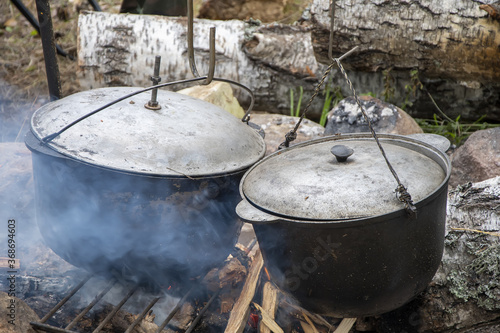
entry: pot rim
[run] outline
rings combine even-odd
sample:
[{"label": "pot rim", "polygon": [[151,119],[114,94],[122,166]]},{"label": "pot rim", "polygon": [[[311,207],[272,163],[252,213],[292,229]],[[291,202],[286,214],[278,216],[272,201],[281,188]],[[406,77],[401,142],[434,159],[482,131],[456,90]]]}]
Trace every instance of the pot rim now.
[{"label": "pot rim", "polygon": [[[246,170],[266,154],[265,141],[255,128],[216,105],[194,97],[171,91],[161,90],[157,91],[160,108],[153,111],[144,106],[150,99],[150,94],[140,93],[130,96],[140,90],[136,87],[106,87],[79,92],[41,107],[32,114],[30,128],[34,136],[43,141],[47,147],[65,156],[109,169],[132,173],[178,177],[200,177],[221,175]],[[109,105],[116,100],[120,102]],[[101,111],[98,116],[94,114]]]},{"label": "pot rim", "polygon": [[55,158],[62,159],[83,165],[89,167],[116,173],[138,177],[162,179],[167,180],[172,180],[187,179],[195,181],[224,177],[228,177],[246,172],[246,168],[244,168],[230,172],[209,174],[198,176],[181,175],[177,176],[173,175],[168,175],[145,173],[137,171],[125,171],[121,169],[115,169],[111,167],[98,165],[91,163],[65,155],[53,149],[49,146],[45,144],[30,130],[25,134],[25,146],[33,153],[37,153]]},{"label": "pot rim", "polygon": [[[361,217],[341,219],[316,219],[300,218],[271,211],[259,206],[250,200],[244,192],[243,185],[247,177],[255,168],[283,152],[283,151],[277,151],[265,157],[248,169],[241,179],[239,188],[240,194],[244,202],[263,214],[269,217],[265,220],[255,220],[247,219],[239,214],[241,218],[250,223],[255,224],[265,224],[281,222],[298,226],[311,227],[311,225],[326,226],[353,227],[361,224],[364,225],[368,222],[375,223],[402,216],[408,216],[402,204],[401,209],[381,214]],[[425,142],[402,135],[390,134],[376,134],[381,139],[397,140],[410,143],[410,145],[423,147],[432,155],[435,162],[443,169],[445,176],[441,183],[425,197],[414,203],[417,209],[417,215],[419,209],[425,206],[428,202],[433,200],[444,191],[447,187],[451,172],[451,163],[446,153],[435,147]],[[285,149],[286,150],[295,149],[329,141],[344,141],[358,139],[374,138],[371,133],[349,133],[347,134],[333,135],[300,143]]]}]

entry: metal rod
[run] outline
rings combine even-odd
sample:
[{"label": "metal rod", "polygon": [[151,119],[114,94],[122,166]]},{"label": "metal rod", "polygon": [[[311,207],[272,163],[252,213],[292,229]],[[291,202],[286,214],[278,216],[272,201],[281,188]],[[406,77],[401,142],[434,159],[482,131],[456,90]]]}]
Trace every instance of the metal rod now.
[{"label": "metal rod", "polygon": [[40,35],[40,28],[37,20],[36,19],[27,7],[25,7],[21,0],[10,0],[21,13],[37,31]]},{"label": "metal rod", "polygon": [[101,331],[102,329],[113,317],[121,308],[135,292],[138,288],[138,286],[135,286],[122,300],[106,317],[100,324],[93,332],[93,333],[97,333]]},{"label": "metal rod", "polygon": [[167,317],[162,323],[159,327],[155,333],[160,333],[175,315],[178,311],[183,303],[184,303],[191,293],[193,291],[194,287],[192,287],[179,301],[174,308]]},{"label": "metal rod", "polygon": [[[156,56],[155,59],[154,70],[154,74],[150,78],[154,86],[158,85],[161,80],[160,74],[160,70],[161,56]],[[158,88],[154,88],[151,92],[151,99],[145,106],[146,108],[154,110],[158,110],[162,108],[161,107],[158,102],[157,100],[157,96]]]},{"label": "metal rod", "polygon": [[213,80],[215,72],[216,53],[215,52],[215,44],[216,28],[211,26],[210,31],[210,42],[209,51],[210,49],[209,58],[209,70],[207,76],[208,77],[205,83],[205,84],[209,84]]},{"label": "metal rod", "polygon": [[156,303],[160,298],[161,297],[157,297],[156,299],[155,297],[143,311],[129,327],[125,332],[126,333],[131,333],[132,331],[139,322],[145,317],[148,312]]},{"label": "metal rod", "polygon": [[40,26],[40,31],[45,62],[46,72],[48,84],[50,99],[52,101],[62,98],[61,91],[61,85],[60,76],[56,53],[55,41],[50,8],[49,0],[36,0],[36,5],[38,13],[38,19]]},{"label": "metal rod", "polygon": [[88,0],[88,1],[92,7],[93,7],[95,11],[102,11],[102,10],[97,1],[95,0]]},{"label": "metal rod", "polygon": [[103,298],[105,294],[109,291],[116,282],[115,278],[114,280],[110,281],[106,286],[101,292],[101,293],[97,295],[91,303],[74,319],[71,323],[67,325],[65,329],[69,330],[75,326],[79,320],[93,308],[97,302]]},{"label": "metal rod", "polygon": [[[187,31],[188,49],[188,58],[190,67],[192,74],[196,77],[201,77],[197,69],[194,57],[193,34],[194,36],[193,23],[194,19],[193,0],[187,0],[188,23]],[[210,29],[210,43],[209,50],[210,56],[209,65],[209,69],[206,81],[202,84],[209,84],[212,80],[214,76],[215,70],[215,26]]]},{"label": "metal rod", "polygon": [[65,297],[48,313],[42,318],[40,322],[44,323],[58,310],[86,283],[92,276],[90,273],[89,275],[84,278],[76,287],[71,290],[69,294]]},{"label": "metal rod", "polygon": [[[112,101],[101,107],[79,118],[67,125],[57,132],[48,135],[42,138],[38,138],[44,143],[49,143],[65,131],[75,125],[79,122],[115,104],[138,94],[146,92],[156,88],[170,86],[182,83],[189,83],[204,80],[209,77],[201,77],[177,81],[165,83],[138,90],[138,91],[125,95],[117,99]],[[254,95],[252,91],[247,87],[240,83],[228,79],[218,78],[212,78],[216,81],[225,82],[236,85],[246,90],[250,94],[251,98],[251,103],[246,112],[244,117],[241,121],[248,122],[249,118],[249,114],[253,108],[254,102]]]},{"label": "metal rod", "polygon": [[333,57],[333,34],[334,28],[335,10],[336,0],[334,0],[331,2],[330,13],[330,28],[329,41],[329,45],[328,56],[331,62],[334,58]]},{"label": "metal rod", "polygon": [[[21,13],[29,22],[38,33],[40,35],[41,35],[40,31],[40,27],[38,22],[29,9],[23,4],[21,0],[11,0],[11,1]],[[72,60],[74,60],[74,58],[66,53],[58,44],[55,44],[57,52],[60,55],[68,58]]]},{"label": "metal rod", "polygon": [[215,293],[214,293],[210,299],[204,307],[193,321],[189,327],[185,332],[186,333],[190,333],[193,331],[197,324],[201,319],[201,318],[205,313],[208,309],[211,304],[215,299],[218,295],[220,291],[220,289]]},{"label": "metal rod", "polygon": [[191,0],[187,0],[188,10],[187,9],[188,16],[187,36],[188,44],[188,58],[190,67],[192,74],[196,77],[200,77],[200,76],[197,70],[194,58],[193,35],[194,35],[193,28],[194,15],[193,12],[194,11],[193,6],[193,1]]},{"label": "metal rod", "polygon": [[30,322],[30,325],[38,331],[38,329],[42,330],[46,332],[57,333],[79,333],[77,332],[65,329],[60,328],[46,324],[41,323],[37,322]]},{"label": "metal rod", "polygon": [[349,51],[343,55],[339,58],[335,58],[339,61],[340,61],[352,54],[356,49],[358,49],[359,46],[356,46]]}]

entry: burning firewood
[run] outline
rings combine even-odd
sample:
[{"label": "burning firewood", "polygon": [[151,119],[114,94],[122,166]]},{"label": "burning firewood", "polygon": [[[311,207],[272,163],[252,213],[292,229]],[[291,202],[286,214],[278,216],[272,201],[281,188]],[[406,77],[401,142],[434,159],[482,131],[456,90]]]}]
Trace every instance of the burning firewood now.
[{"label": "burning firewood", "polygon": [[318,325],[324,326],[324,327],[328,328],[329,331],[332,332],[334,328],[334,326],[321,316],[310,312],[297,305],[296,305],[285,299],[280,303],[281,308],[282,307],[290,307],[292,310],[305,319],[306,317],[313,322]]},{"label": "burning firewood", "polygon": [[[263,287],[262,306],[263,312],[269,315],[272,320],[274,320],[276,311],[278,307],[278,289],[270,282],[266,282]],[[260,333],[270,333],[270,327],[263,321],[265,325],[260,324]]]},{"label": "burning firewood", "polygon": [[344,318],[340,324],[334,332],[335,333],[348,333],[356,321],[356,318]]},{"label": "burning firewood", "polygon": [[260,278],[260,274],[263,266],[263,259],[259,249],[255,255],[249,270],[249,273],[244,285],[241,293],[231,312],[227,326],[226,325],[225,333],[241,333],[245,328],[250,311],[250,305],[255,294],[255,291]]},{"label": "burning firewood", "polygon": [[303,313],[304,318],[307,322],[307,326],[301,321],[301,324],[304,330],[306,330],[305,327],[309,327],[308,328],[310,332],[311,330],[311,333],[319,333],[317,329],[311,320],[307,315],[308,314]]},{"label": "burning firewood", "polygon": [[274,320],[274,318],[270,317],[272,316],[266,312],[261,306],[256,303],[253,303],[253,306],[260,312],[262,320],[261,322],[271,331],[275,333],[284,333],[284,332]]}]

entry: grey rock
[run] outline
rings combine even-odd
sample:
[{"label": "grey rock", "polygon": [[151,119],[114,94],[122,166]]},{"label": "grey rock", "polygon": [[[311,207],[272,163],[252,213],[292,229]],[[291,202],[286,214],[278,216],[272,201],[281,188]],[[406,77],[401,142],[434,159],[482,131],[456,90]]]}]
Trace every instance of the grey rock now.
[{"label": "grey rock", "polygon": [[0,314],[1,318],[0,323],[0,332],[7,333],[36,333],[36,331],[31,327],[30,322],[35,321],[40,321],[40,319],[32,309],[22,300],[15,297],[12,297],[8,294],[4,292],[0,292]]},{"label": "grey rock", "polygon": [[[299,119],[298,117],[294,117],[275,114],[261,114],[257,113],[251,115],[251,119],[250,121],[260,126],[265,131],[266,155],[277,151],[278,147],[285,139],[285,135],[293,129]],[[297,138],[290,144],[293,145],[305,141],[323,137],[324,127],[308,119],[304,119],[301,124],[297,132]]]},{"label": "grey rock", "polygon": [[460,184],[464,184],[468,182],[477,182],[492,178],[500,175],[500,127],[490,129],[475,131],[466,141],[466,142],[455,151],[452,157],[452,170],[450,178],[450,186],[454,187]]},{"label": "grey rock", "polygon": [[[360,101],[376,133],[383,133],[407,135],[417,133],[424,133],[418,125],[408,114],[399,108],[393,105],[369,96],[361,96]],[[353,97],[348,97],[340,102],[329,114],[327,123],[324,134],[329,135],[340,133],[354,133],[369,132],[369,127],[362,114],[361,110]]]}]

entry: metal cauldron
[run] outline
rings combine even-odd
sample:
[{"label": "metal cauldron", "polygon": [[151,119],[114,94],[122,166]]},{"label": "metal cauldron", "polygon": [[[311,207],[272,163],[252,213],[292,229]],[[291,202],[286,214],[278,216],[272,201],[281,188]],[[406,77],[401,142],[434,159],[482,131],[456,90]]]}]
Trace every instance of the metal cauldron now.
[{"label": "metal cauldron", "polygon": [[[370,133],[328,137],[303,143],[268,156],[249,169],[241,181],[240,190],[243,200],[235,209],[242,219],[253,224],[266,266],[274,282],[285,292],[296,298],[304,308],[322,314],[340,317],[360,317],[380,314],[398,308],[410,300],[426,287],[437,270],[443,253],[448,179],[450,174],[450,162],[443,152],[423,142],[401,136],[379,134],[379,138],[393,167],[413,197],[417,211],[416,217],[408,215],[394,190],[396,184]],[[354,153],[345,160],[332,155],[331,148],[340,145],[345,146],[347,154]]]},{"label": "metal cauldron", "polygon": [[31,120],[31,130],[24,141],[32,153],[35,186],[37,221],[46,243],[62,258],[75,265],[103,275],[116,275],[137,281],[170,286],[184,285],[223,261],[231,251],[238,237],[241,223],[233,210],[239,201],[238,184],[244,172],[265,154],[265,143],[257,131],[225,111],[211,104],[188,96],[166,91],[158,91],[159,108],[153,111],[143,106],[148,103],[149,94],[141,94],[131,97],[81,121],[47,143],[43,139],[96,108],[140,89],[120,87],[99,89],[78,93],[46,105],[35,112]]}]

